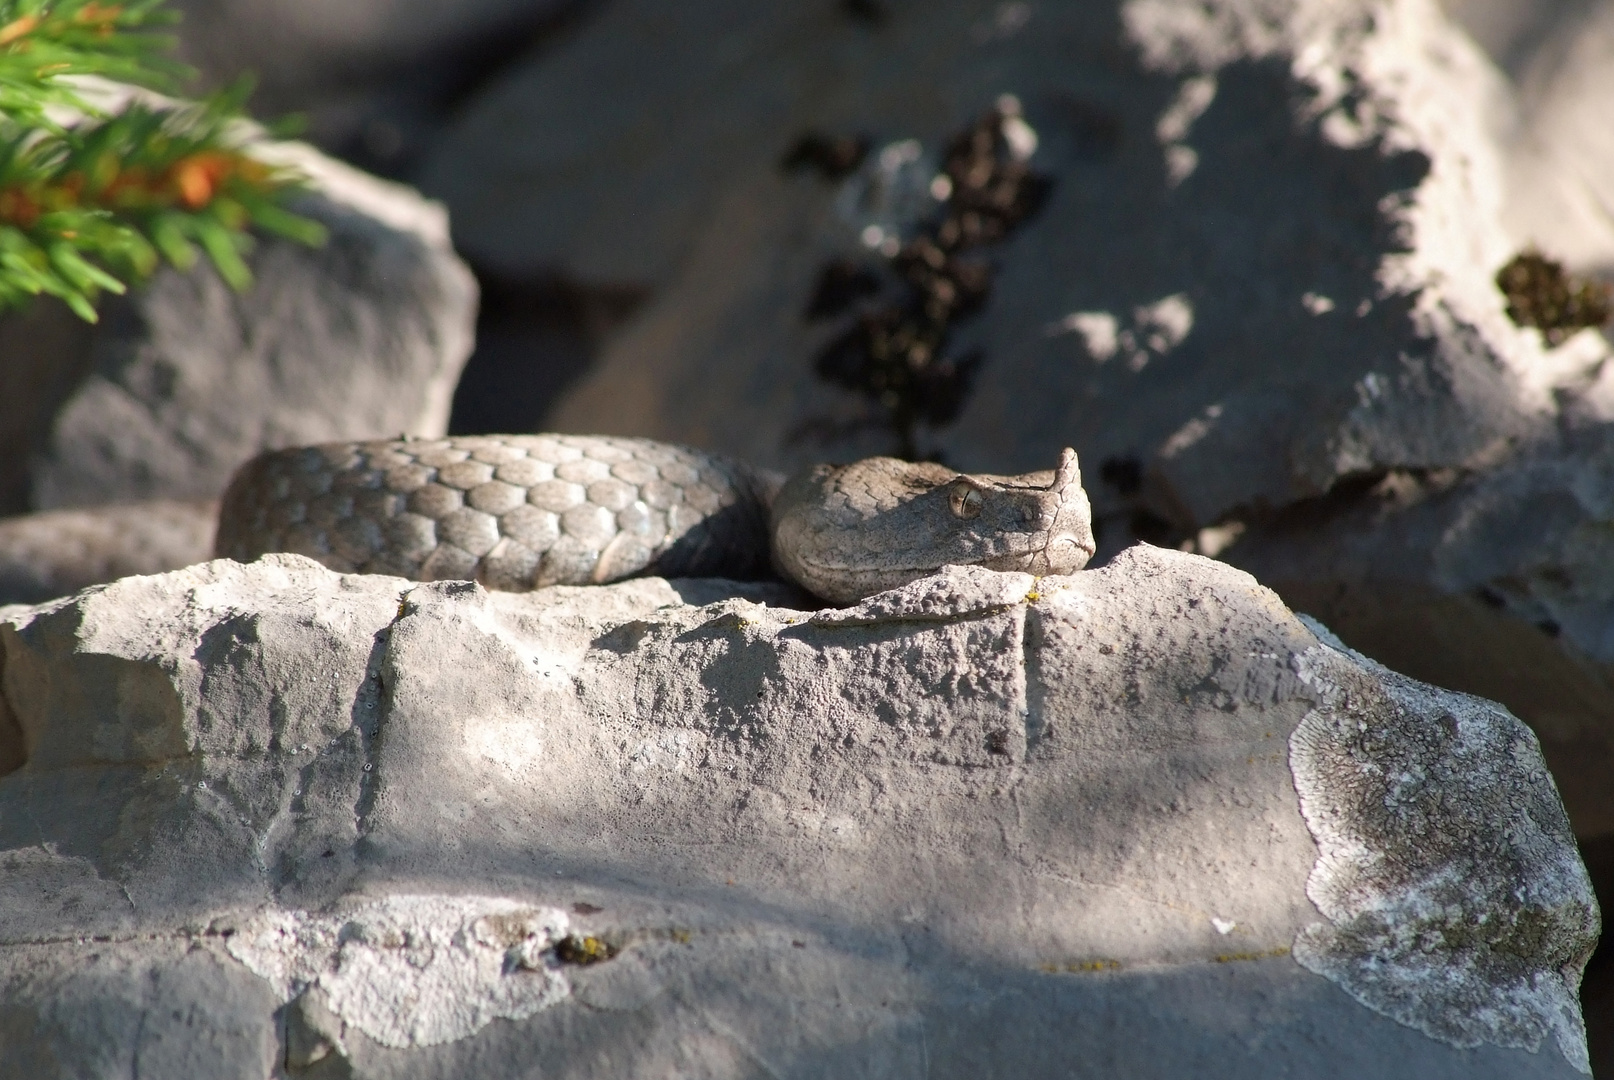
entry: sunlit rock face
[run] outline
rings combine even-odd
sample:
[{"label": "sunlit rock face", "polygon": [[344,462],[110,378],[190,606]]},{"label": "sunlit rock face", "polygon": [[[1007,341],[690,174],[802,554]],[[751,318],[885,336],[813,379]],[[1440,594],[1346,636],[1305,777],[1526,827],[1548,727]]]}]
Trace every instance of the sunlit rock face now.
[{"label": "sunlit rock face", "polygon": [[1586,1069],[1576,990],[1598,917],[1558,796],[1530,731],[1498,705],[1412,682],[1355,655],[1242,573],[1198,556],[1138,546],[1099,571],[1049,578],[955,567],[850,607],[813,610],[783,586],[653,579],[525,594],[334,573],[298,556],[215,562],[0,613],[0,867],[2,1076],[77,1077],[135,1059],[194,1076],[259,1076],[322,1069],[359,1077],[525,1076],[539,1056],[550,1074],[748,1075],[759,1060],[781,1075],[1022,1076],[1079,1075],[1095,1061],[1126,1076],[1572,1077]]},{"label": "sunlit rock face", "polygon": [[[1230,560],[1336,628],[1348,643],[1422,678],[1502,700],[1542,736],[1582,839],[1614,845],[1614,809],[1601,780],[1614,765],[1613,601],[1601,448],[1614,410],[1614,370],[1604,336],[1584,331],[1555,348],[1508,318],[1495,274],[1530,242],[1586,274],[1614,265],[1607,214],[1608,150],[1609,4],[1470,0],[1403,0],[1386,3],[1088,0],[1078,3],[912,2],[763,6],[714,1],[693,5],[613,4],[475,99],[422,167],[421,182],[453,208],[460,244],[486,265],[649,291],[650,298],[545,421],[561,428],[681,439],[779,467],[901,449],[900,411],[926,402],[846,386],[843,343],[866,321],[920,369],[966,371],[955,412],[914,426],[913,449],[963,469],[1028,470],[1071,444],[1087,468],[1102,562],[1139,538]],[[949,148],[1008,94],[1017,100],[1025,167],[1048,183],[1040,204],[1003,237],[953,254],[990,264],[989,287],[952,271],[936,273],[977,306],[916,345],[913,319],[885,320],[909,244],[935,236],[956,195]]]},{"label": "sunlit rock face", "polygon": [[[449,203],[462,248],[487,265],[653,289],[652,299],[551,418],[564,430],[643,434],[693,441],[772,466],[847,459],[893,448],[891,402],[823,379],[827,348],[889,297],[867,296],[830,315],[817,302],[828,273],[848,262],[901,278],[905,245],[933,235],[960,195],[954,143],[1008,94],[1019,111],[1009,146],[1047,186],[1045,197],[1000,237],[949,250],[991,264],[990,288],[926,350],[974,371],[956,412],[919,427],[917,447],[963,469],[1029,470],[1069,444],[1090,464],[1113,463],[1094,500],[1117,551],[1140,509],[1180,531],[1214,526],[1231,512],[1324,494],[1346,477],[1391,467],[1467,467],[1549,432],[1555,405],[1541,380],[1539,341],[1509,324],[1490,276],[1513,252],[1496,218],[1503,186],[1487,110],[1506,85],[1478,48],[1423,0],[1384,5],[1090,0],[1074,4],[882,3],[874,21],[840,7],[614,4],[475,101],[419,175],[425,189]],[[867,155],[847,169],[828,156],[806,168],[796,152],[811,133],[864,137]],[[667,64],[639,63],[650,40]]]}]

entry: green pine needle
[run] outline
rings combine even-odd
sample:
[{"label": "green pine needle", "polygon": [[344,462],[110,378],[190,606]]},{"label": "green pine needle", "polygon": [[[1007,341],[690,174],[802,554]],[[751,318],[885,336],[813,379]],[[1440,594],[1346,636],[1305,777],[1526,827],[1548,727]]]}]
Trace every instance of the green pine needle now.
[{"label": "green pine needle", "polygon": [[305,189],[299,175],[254,160],[240,138],[242,109],[251,86],[244,81],[196,103],[154,106],[135,102],[110,115],[95,104],[83,75],[158,91],[172,91],[193,73],[167,57],[175,42],[159,29],[178,19],[157,0],[112,4],[90,0],[0,0],[0,308],[21,306],[40,294],[57,297],[86,320],[95,321],[94,302],[102,292],[119,293],[154,272],[161,259],[187,270],[204,251],[223,279],[239,291],[251,285],[251,275],[243,256],[251,248],[253,228],[315,246],[326,240],[323,227],[284,208],[287,199]]}]

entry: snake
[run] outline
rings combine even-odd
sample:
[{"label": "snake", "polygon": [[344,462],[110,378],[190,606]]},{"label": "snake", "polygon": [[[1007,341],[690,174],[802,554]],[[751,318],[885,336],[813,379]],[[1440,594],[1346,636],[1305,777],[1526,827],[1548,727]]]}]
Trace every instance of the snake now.
[{"label": "snake", "polygon": [[937,463],[873,457],[843,465],[817,464],[788,476],[720,454],[645,438],[529,433],[340,442],[265,451],[236,471],[222,499],[215,540],[216,555],[247,562],[274,551],[305,555],[338,572],[385,574],[421,581],[471,580],[489,589],[520,592],[556,585],[602,585],[641,575],[756,579],[778,574],[831,604],[850,604],[958,564],[1045,575],[1075,573],[1095,554],[1091,512],[1074,449],[1063,449],[1056,468],[1017,476],[962,473]]}]

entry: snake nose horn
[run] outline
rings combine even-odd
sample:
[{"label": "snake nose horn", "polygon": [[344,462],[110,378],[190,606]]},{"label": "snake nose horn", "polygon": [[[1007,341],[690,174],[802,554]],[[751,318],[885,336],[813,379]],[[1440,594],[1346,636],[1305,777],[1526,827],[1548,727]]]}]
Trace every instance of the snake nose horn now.
[{"label": "snake nose horn", "polygon": [[1067,447],[1062,450],[1056,472],[1054,482],[1052,486],[1054,490],[1063,490],[1072,486],[1081,487],[1081,478],[1077,455],[1074,449]]}]

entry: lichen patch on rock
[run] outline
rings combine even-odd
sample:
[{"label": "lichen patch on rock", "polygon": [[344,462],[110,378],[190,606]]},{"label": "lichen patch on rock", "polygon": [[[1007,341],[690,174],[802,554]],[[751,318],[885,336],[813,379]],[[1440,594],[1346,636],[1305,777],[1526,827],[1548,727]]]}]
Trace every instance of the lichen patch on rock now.
[{"label": "lichen patch on rock", "polygon": [[382,1045],[403,1048],[441,1044],[469,1036],[496,1019],[522,1019],[569,996],[568,979],[544,959],[545,950],[570,939],[568,914],[557,909],[534,907],[504,898],[394,895],[324,913],[270,909],[249,920],[227,939],[229,953],[271,984],[283,1001],[316,989],[331,1012]]},{"label": "lichen patch on rock", "polygon": [[1299,675],[1323,699],[1290,736],[1290,763],[1303,814],[1320,851],[1306,893],[1329,921],[1311,924],[1296,936],[1292,954],[1302,966],[1335,982],[1365,1006],[1461,1048],[1487,1043],[1536,1051],[1549,1035],[1576,1069],[1591,1072],[1577,994],[1581,970],[1597,941],[1601,920],[1585,869],[1578,857],[1567,817],[1531,732],[1500,705],[1412,681],[1362,658],[1323,644],[1298,656]]}]

